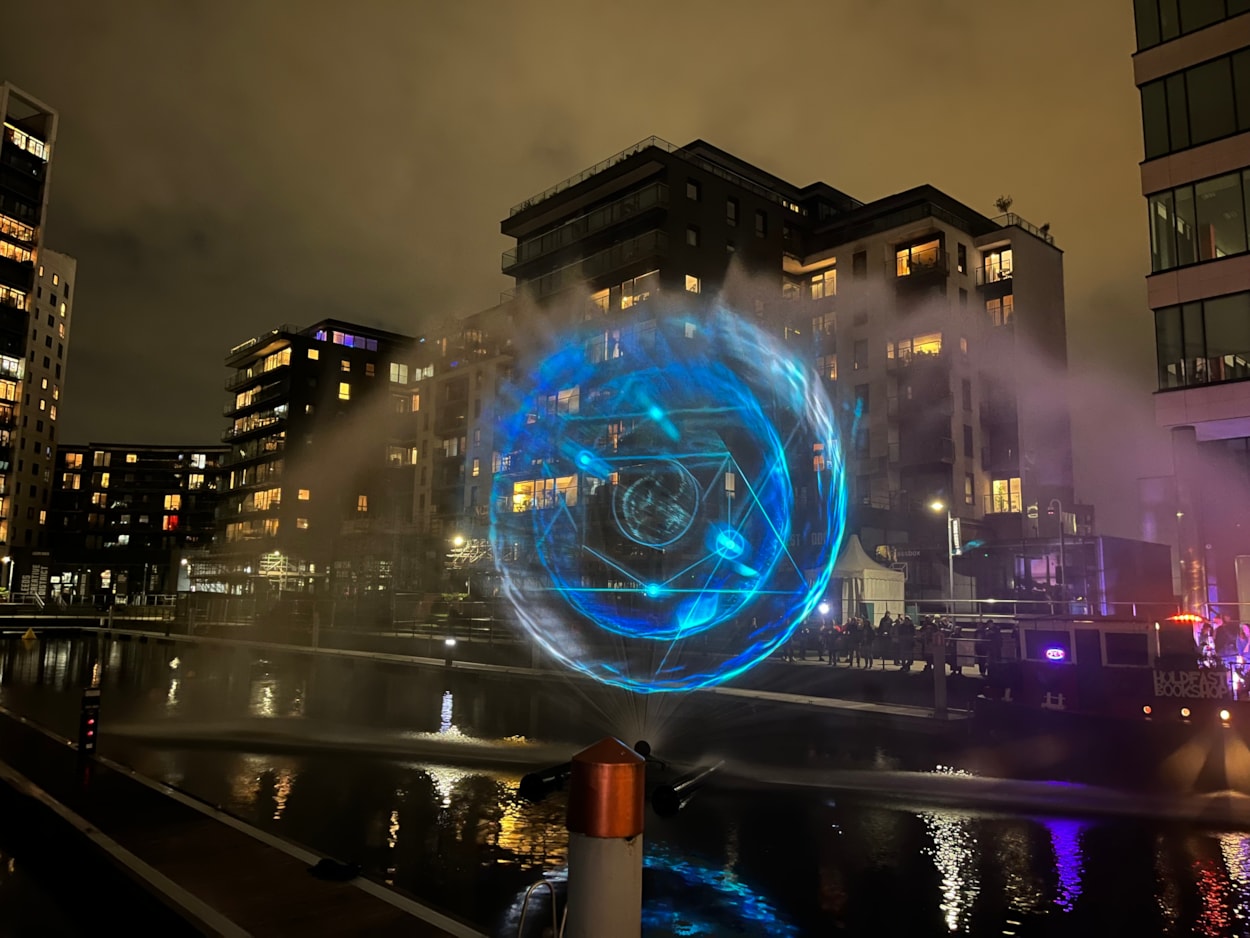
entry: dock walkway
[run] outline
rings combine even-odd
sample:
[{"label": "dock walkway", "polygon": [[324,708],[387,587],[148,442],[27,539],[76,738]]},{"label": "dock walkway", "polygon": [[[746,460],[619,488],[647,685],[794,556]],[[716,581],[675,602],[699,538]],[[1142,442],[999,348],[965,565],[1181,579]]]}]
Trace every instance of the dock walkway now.
[{"label": "dock walkway", "polygon": [[75,747],[0,707],[0,783],[45,811],[51,811],[200,933],[233,936],[324,936],[354,934],[482,938],[482,932],[372,881],[359,877],[348,882],[332,882],[313,877],[307,870],[322,857],[252,827],[189,796],[145,779],[105,759],[80,759]]}]

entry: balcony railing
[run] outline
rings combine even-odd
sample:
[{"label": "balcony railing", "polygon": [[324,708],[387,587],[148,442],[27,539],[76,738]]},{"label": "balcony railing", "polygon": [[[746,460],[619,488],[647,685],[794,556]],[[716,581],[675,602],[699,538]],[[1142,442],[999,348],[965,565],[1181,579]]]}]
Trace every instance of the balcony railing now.
[{"label": "balcony railing", "polygon": [[231,348],[228,355],[233,356],[275,336],[283,334],[300,334],[301,328],[291,324],[284,324],[278,327],[260,335],[251,338]]},{"label": "balcony railing", "polygon": [[917,351],[907,348],[898,348],[892,357],[887,357],[886,367],[889,372],[909,367],[916,364],[935,363],[943,359],[943,351]]},{"label": "balcony railing", "polygon": [[997,283],[1009,283],[1012,279],[1012,269],[1009,265],[994,264],[976,267],[975,280],[977,286],[985,286]]},{"label": "balcony railing", "polygon": [[507,273],[520,264],[526,263],[570,245],[587,236],[652,209],[668,206],[668,185],[656,183],[571,220],[556,228],[519,244],[512,249],[503,253],[501,261],[502,271]]},{"label": "balcony railing", "polygon": [[939,463],[952,464],[955,459],[955,450],[953,438],[942,438],[936,441],[936,445],[926,446],[911,445],[904,451],[898,442],[889,444],[889,462],[907,466],[915,466]]},{"label": "balcony railing", "polygon": [[654,147],[664,152],[677,155],[710,173],[731,182],[740,187],[799,214],[805,214],[802,209],[781,195],[703,157],[654,136],[650,136],[627,148],[562,181],[538,194],[513,206],[509,211],[510,218],[574,186],[603,172],[650,147]]},{"label": "balcony railing", "polygon": [[949,255],[944,249],[931,248],[919,251],[913,251],[910,255],[905,266],[905,272],[900,271],[897,257],[888,268],[893,270],[896,280],[902,281],[933,276],[946,276],[949,272]]},{"label": "balcony railing", "polygon": [[987,494],[983,496],[983,514],[1018,514],[1022,512],[1022,500],[1020,494]]},{"label": "balcony railing", "polygon": [[668,248],[668,237],[663,231],[653,230],[591,255],[586,258],[526,282],[538,297],[544,297],[626,265],[634,261],[666,252]]},{"label": "balcony railing", "polygon": [[223,441],[228,442],[248,435],[267,431],[286,423],[286,415],[276,416],[253,422],[242,427],[231,427],[223,435]]},{"label": "balcony railing", "polygon": [[281,369],[289,368],[289,364],[282,364],[267,370],[256,370],[249,368],[239,371],[225,382],[225,391],[234,391],[250,383],[261,379],[268,375],[276,375]]}]

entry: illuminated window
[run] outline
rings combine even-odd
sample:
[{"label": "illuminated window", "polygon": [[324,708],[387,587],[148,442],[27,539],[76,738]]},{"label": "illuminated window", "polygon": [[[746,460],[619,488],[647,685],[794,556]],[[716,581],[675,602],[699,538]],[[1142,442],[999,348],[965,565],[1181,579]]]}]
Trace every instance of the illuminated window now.
[{"label": "illuminated window", "polygon": [[815,300],[836,295],[836,268],[831,268],[813,275],[810,279],[809,285],[811,298]]},{"label": "illuminated window", "polygon": [[188,477],[188,488],[191,490],[196,490],[204,487],[205,477],[203,473],[191,473]]},{"label": "illuminated window", "polygon": [[133,464],[137,462],[137,454],[130,453],[125,456],[125,462],[128,464]]},{"label": "illuminated window", "polygon": [[736,475],[731,472],[726,472],[724,478],[724,489],[726,498],[732,500],[736,493]]},{"label": "illuminated window", "polygon": [[319,360],[319,349],[311,348],[307,350],[307,358],[310,360]]},{"label": "illuminated window", "polygon": [[310,490],[302,488],[298,490],[297,496],[298,500],[302,501],[306,501],[310,500]]},{"label": "illuminated window", "polygon": [[475,457],[472,461],[471,474],[474,478],[480,476],[480,459]]},{"label": "illuminated window", "polygon": [[611,301],[609,289],[603,289],[592,294],[590,298],[592,307],[604,313],[609,310]]},{"label": "illuminated window", "polygon": [[[67,309],[67,305],[65,302],[61,302],[59,308],[59,312],[62,317],[66,316]],[[62,335],[64,334],[62,331]]]},{"label": "illuminated window", "polygon": [[562,502],[569,506],[575,505],[578,497],[578,481],[576,475],[534,480],[519,481],[513,483],[512,508],[513,512],[520,512],[553,508]]},{"label": "illuminated window", "polygon": [[838,372],[836,355],[819,356],[816,360],[816,371],[819,376],[831,380],[837,380]]},{"label": "illuminated window", "polygon": [[39,278],[43,278],[44,274],[44,266],[39,264],[38,274]]},{"label": "illuminated window", "polygon": [[92,494],[91,503],[98,507],[106,507],[107,503],[107,495],[103,492],[97,492]]},{"label": "illuminated window", "polygon": [[400,363],[393,362],[389,364],[389,380],[394,383],[407,383],[409,371],[408,365]]},{"label": "illuminated window", "polygon": [[358,513],[367,513],[368,509],[368,499],[367,495],[362,494],[358,495],[356,509]]},{"label": "illuminated window", "polygon": [[49,382],[46,377],[41,380],[41,389],[47,389]]},{"label": "illuminated window", "polygon": [[411,411],[415,413],[420,411],[420,393],[413,393],[411,399]]},{"label": "illuminated window", "polygon": [[923,243],[896,250],[896,276],[903,277],[927,270],[937,268],[942,261],[941,242],[937,239]]},{"label": "illuminated window", "polygon": [[813,446],[813,471],[818,472],[823,471],[826,467],[825,449],[823,443],[815,443]]},{"label": "illuminated window", "polygon": [[110,473],[105,472],[101,474],[99,487],[106,490],[109,486],[110,480]]},{"label": "illuminated window", "polygon": [[998,513],[1020,512],[1022,504],[1021,489],[1021,480],[1018,476],[1013,478],[992,480],[991,487],[991,511]]},{"label": "illuminated window", "polygon": [[180,494],[167,494],[164,498],[164,508],[167,510],[179,510],[181,507],[181,498]]},{"label": "illuminated window", "polygon": [[59,386],[53,386],[53,400],[59,400]]},{"label": "illuminated window", "polygon": [[371,362],[367,362],[365,365],[365,375],[368,377],[375,377],[375,365]]},{"label": "illuminated window", "polygon": [[968,341],[966,337],[962,336],[960,338],[960,349],[961,353],[966,355],[968,352]]},{"label": "illuminated window", "polygon": [[191,460],[191,465],[196,468],[206,468],[206,454],[193,454]]},{"label": "illuminated window", "polygon": [[309,527],[309,523],[308,519],[304,518],[297,518],[296,522],[296,526],[298,530],[307,530]]},{"label": "illuminated window", "polygon": [[685,279],[685,291],[697,294],[701,292],[701,282],[700,278],[686,274]]},{"label": "illuminated window", "polygon": [[904,364],[908,364],[918,357],[935,356],[940,355],[942,347],[942,333],[929,333],[887,344],[887,359],[896,360]]},{"label": "illuminated window", "polygon": [[982,282],[991,283],[1012,278],[1013,260],[1013,253],[1011,247],[984,253],[982,263]]},{"label": "illuminated window", "polygon": [[77,469],[82,467],[83,463],[83,453],[67,453],[65,457],[65,463],[68,468],[73,468]]},{"label": "illuminated window", "polygon": [[345,382],[341,382],[338,387],[338,398],[345,401],[350,400],[351,394],[351,387],[349,383]]},{"label": "illuminated window", "polygon": [[59,285],[59,274],[54,273],[52,277],[52,282],[54,286]]},{"label": "illuminated window", "polygon": [[986,310],[991,322],[995,326],[1001,326],[1010,325],[1014,320],[1014,297],[1009,294],[1001,298],[997,298],[986,301]]},{"label": "illuminated window", "polygon": [[176,514],[171,514],[164,516],[162,528],[165,531],[176,531],[179,527],[179,516]]},{"label": "illuminated window", "polygon": [[965,474],[964,495],[965,505],[973,505],[975,501],[975,477],[972,473]]},{"label": "illuminated window", "polygon": [[351,367],[350,360],[342,359],[340,365],[342,372],[347,373],[351,372]]},{"label": "illuminated window", "polygon": [[41,398],[39,401],[39,411],[46,411],[47,407],[47,403],[46,399]]}]

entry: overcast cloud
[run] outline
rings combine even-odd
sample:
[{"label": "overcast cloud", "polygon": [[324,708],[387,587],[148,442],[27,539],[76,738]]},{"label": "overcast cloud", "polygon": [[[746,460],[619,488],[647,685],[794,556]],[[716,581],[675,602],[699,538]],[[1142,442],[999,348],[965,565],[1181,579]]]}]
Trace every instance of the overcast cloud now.
[{"label": "overcast cloud", "polygon": [[62,429],[63,440],[210,441],[220,437],[224,350],[281,322],[305,325],[329,315],[414,333],[432,319],[489,306],[510,282],[499,274],[499,221],[513,204],[652,133],[679,144],[701,137],[801,186],[819,178],[865,201],[926,182],[991,215],[996,196],[1011,194],[1016,212],[1050,229],[1065,252],[1071,367],[1124,390],[1080,403],[1076,433],[1079,495],[1097,500],[1103,532],[1135,534],[1131,478],[1167,469],[1153,454],[1160,437],[1150,429],[1154,342],[1143,281],[1148,265],[1144,202],[1139,191],[1140,117],[1131,71],[1132,17],[1130,0],[970,3],[856,0],[597,3],[544,0],[536,3],[285,0],[142,2],[43,0],[0,12],[0,76],[56,107],[62,116],[45,243],[80,259]]}]

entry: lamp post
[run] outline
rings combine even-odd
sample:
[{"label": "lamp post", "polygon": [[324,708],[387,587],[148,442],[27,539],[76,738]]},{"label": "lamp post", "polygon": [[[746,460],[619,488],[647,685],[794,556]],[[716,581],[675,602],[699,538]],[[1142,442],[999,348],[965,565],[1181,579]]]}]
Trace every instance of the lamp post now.
[{"label": "lamp post", "polygon": [[947,551],[948,555],[949,611],[953,618],[955,610],[953,567],[954,548],[953,541],[953,521],[949,507],[941,501],[934,501],[929,505],[930,509],[936,512],[945,512],[946,518]]},{"label": "lamp post", "polygon": [[0,559],[6,569],[6,574],[5,578],[7,595],[10,602],[12,601],[12,588],[14,564],[11,556],[7,555]]},{"label": "lamp post", "polygon": [[1059,574],[1058,578],[1060,590],[1060,600],[1066,602],[1064,595],[1066,591],[1066,570],[1065,527],[1063,507],[1061,500],[1056,498],[1049,501],[1048,508],[1048,514],[1053,514],[1057,505],[1058,511],[1060,552],[1059,557]]}]

